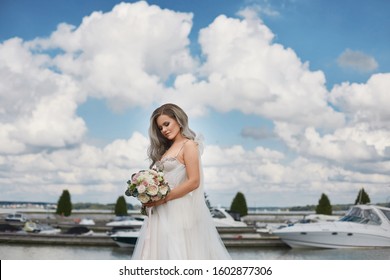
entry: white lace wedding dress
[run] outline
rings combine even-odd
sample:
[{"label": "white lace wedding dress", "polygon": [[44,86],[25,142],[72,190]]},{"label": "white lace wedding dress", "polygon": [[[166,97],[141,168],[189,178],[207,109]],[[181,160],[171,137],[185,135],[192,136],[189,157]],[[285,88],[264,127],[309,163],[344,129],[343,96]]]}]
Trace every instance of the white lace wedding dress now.
[{"label": "white lace wedding dress", "polygon": [[[217,231],[209,210],[205,202],[203,186],[203,181],[202,179],[200,185],[197,189],[181,198],[173,200],[152,209],[152,213],[146,219],[140,231],[140,235],[133,253],[132,259],[155,259],[188,260],[192,259],[205,260],[214,259],[218,260],[231,258],[223,243]],[[186,179],[186,171],[185,166],[174,157],[165,158],[160,162],[163,166],[165,177],[171,187],[177,186]]]}]

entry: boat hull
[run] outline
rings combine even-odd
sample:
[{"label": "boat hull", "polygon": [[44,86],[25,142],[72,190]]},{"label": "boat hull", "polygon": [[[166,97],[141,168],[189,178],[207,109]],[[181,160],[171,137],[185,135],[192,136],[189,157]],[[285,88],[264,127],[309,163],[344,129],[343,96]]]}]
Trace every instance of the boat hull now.
[{"label": "boat hull", "polygon": [[115,241],[118,246],[123,247],[134,247],[136,243],[138,238],[139,232],[119,232],[110,236],[113,241]]},{"label": "boat hull", "polygon": [[336,222],[334,223],[327,223],[316,225],[297,225],[274,231],[273,233],[278,236],[288,245],[293,248],[356,248],[379,247],[390,247],[390,232],[385,229],[381,229],[376,226],[362,225],[343,222],[344,223]]}]

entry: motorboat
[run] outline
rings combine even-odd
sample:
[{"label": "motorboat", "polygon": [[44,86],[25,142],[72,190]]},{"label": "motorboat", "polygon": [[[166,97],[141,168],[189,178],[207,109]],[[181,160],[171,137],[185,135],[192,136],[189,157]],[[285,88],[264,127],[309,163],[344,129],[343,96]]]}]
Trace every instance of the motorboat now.
[{"label": "motorboat", "polygon": [[49,234],[56,234],[61,233],[61,229],[60,228],[56,228],[47,224],[41,224],[30,221],[27,221],[24,225],[23,229],[26,233],[30,233]]},{"label": "motorboat", "polygon": [[303,217],[305,218],[294,220],[288,220],[282,223],[278,222],[265,223],[261,222],[255,222],[256,232],[270,234],[275,230],[291,226],[298,223],[304,224],[311,223],[318,223],[336,221],[340,219],[340,216],[329,215],[317,214],[309,214],[305,216]]},{"label": "motorboat", "polygon": [[95,223],[93,219],[89,218],[83,218],[77,223],[80,225],[95,225]]},{"label": "motorboat", "polygon": [[247,224],[244,222],[235,220],[231,214],[230,214],[223,208],[217,207],[219,208],[212,208],[210,211],[214,222],[216,227],[247,227]]},{"label": "motorboat", "polygon": [[297,223],[290,226],[274,230],[272,233],[277,236],[288,245],[293,248],[350,248],[373,247],[390,247],[390,208],[374,205],[353,205],[346,214],[337,221],[312,223]]},{"label": "motorboat", "polygon": [[139,227],[143,225],[143,219],[127,216],[121,216],[117,217],[112,221],[106,224],[106,226],[113,226],[111,227],[118,226],[137,226]]},{"label": "motorboat", "polygon": [[82,235],[87,236],[94,235],[94,232],[88,228],[84,226],[75,226],[68,229],[68,230],[64,232],[65,234],[74,235]]},{"label": "motorboat", "polygon": [[40,231],[40,230],[37,224],[31,221],[27,221],[24,225],[23,230],[30,233],[36,233]]},{"label": "motorboat", "polygon": [[18,213],[14,213],[12,214],[8,214],[5,219],[5,221],[8,221],[23,222],[23,223],[27,221],[27,217],[25,215]]},{"label": "motorboat", "polygon": [[108,235],[112,235],[116,233],[122,231],[120,232],[127,231],[135,231],[140,229],[140,227],[130,226],[115,226],[110,229],[112,230],[107,231],[106,234]]},{"label": "motorboat", "polygon": [[57,227],[52,226],[47,224],[39,224],[39,234],[43,234],[42,235],[46,234],[48,235],[57,234],[61,233],[61,229]]},{"label": "motorboat", "polygon": [[116,242],[117,245],[121,247],[134,247],[137,241],[140,232],[138,230],[136,231],[118,231],[110,235],[111,239]]}]

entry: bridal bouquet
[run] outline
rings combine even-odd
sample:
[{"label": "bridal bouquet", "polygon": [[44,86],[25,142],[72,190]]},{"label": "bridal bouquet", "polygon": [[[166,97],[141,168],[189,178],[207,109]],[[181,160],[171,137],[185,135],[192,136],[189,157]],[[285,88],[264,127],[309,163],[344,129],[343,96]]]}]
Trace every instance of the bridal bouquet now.
[{"label": "bridal bouquet", "polygon": [[[142,170],[132,175],[131,180],[128,180],[127,183],[128,187],[125,193],[128,196],[132,196],[137,198],[142,204],[162,199],[170,192],[170,188],[167,182],[165,181],[163,172],[153,169],[147,170]],[[141,213],[146,215],[146,207],[142,205]]]}]

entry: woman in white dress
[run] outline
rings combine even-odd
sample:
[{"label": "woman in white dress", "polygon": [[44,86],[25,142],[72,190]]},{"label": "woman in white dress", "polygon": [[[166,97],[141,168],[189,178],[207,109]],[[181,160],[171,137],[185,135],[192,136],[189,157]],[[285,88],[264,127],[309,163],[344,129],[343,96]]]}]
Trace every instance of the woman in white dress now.
[{"label": "woman in white dress", "polygon": [[204,197],[202,169],[200,159],[201,150],[200,143],[195,139],[196,135],[188,126],[188,118],[185,112],[175,104],[165,104],[155,110],[151,116],[149,134],[151,143],[148,152],[152,167],[156,165],[163,170],[165,177],[171,188],[170,193],[162,200],[145,204],[149,213],[140,231],[140,235],[133,253],[132,259],[170,259],[178,260],[201,259],[230,259],[230,255],[226,249],[217,231]]}]

